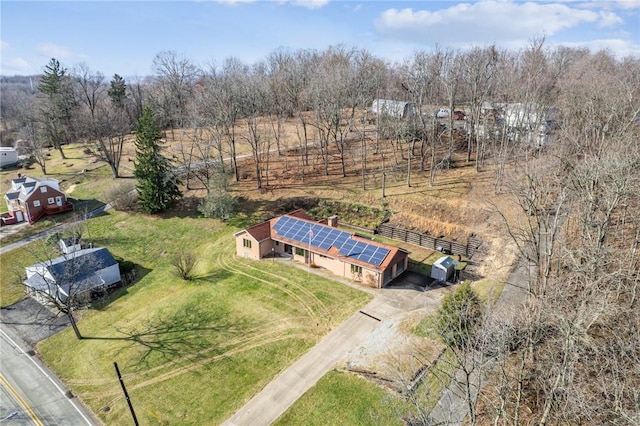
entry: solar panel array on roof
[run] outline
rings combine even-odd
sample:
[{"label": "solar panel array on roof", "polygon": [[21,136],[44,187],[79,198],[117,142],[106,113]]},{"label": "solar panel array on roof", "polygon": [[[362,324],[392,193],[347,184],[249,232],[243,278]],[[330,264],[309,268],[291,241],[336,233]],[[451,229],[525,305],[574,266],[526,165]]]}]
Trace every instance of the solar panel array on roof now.
[{"label": "solar panel array on roof", "polygon": [[391,250],[364,242],[353,240],[350,233],[318,224],[307,222],[303,220],[287,216],[281,216],[274,225],[274,228],[280,236],[299,242],[302,246],[307,245],[326,250],[333,246],[337,248],[339,253],[344,256],[354,258],[373,265],[380,266]]}]

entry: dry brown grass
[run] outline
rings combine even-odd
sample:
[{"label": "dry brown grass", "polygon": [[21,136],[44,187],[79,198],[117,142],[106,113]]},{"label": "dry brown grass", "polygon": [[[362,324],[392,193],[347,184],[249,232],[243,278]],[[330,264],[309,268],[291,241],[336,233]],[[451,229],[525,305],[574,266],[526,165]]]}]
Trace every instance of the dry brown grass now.
[{"label": "dry brown grass", "polygon": [[[406,146],[395,147],[388,141],[380,141],[381,152],[385,156],[386,186],[386,197],[382,199],[382,156],[373,154],[373,139],[369,136],[366,154],[365,190],[362,182],[360,133],[352,132],[345,151],[346,177],[342,176],[339,154],[335,144],[330,145],[329,173],[325,176],[322,158],[317,147],[309,145],[309,164],[303,166],[300,148],[301,133],[299,120],[294,117],[283,121],[281,129],[281,155],[271,151],[268,174],[263,172],[263,189],[256,189],[254,160],[245,157],[240,162],[240,181],[232,186],[233,193],[244,198],[252,208],[262,212],[263,217],[272,215],[275,206],[290,198],[303,197],[344,201],[378,208],[387,207],[392,213],[391,224],[410,228],[436,236],[463,242],[473,234],[488,242],[502,233],[502,220],[494,213],[497,207],[511,215],[504,196],[496,195],[493,186],[494,172],[489,166],[476,174],[473,163],[466,163],[465,154],[460,152],[453,155],[453,168],[437,172],[434,186],[429,186],[429,171],[419,171],[419,158],[413,158],[411,186],[406,185]],[[61,179],[63,189],[73,189],[67,175],[99,164],[95,156],[82,153],[87,146],[79,144],[64,148],[71,154],[69,160],[61,160],[57,151],[52,150],[48,167],[54,171],[51,176]],[[181,144],[188,147],[194,140],[194,129],[165,130],[165,150],[167,157],[178,156]],[[125,177],[132,176],[135,157],[135,134],[126,138],[120,172]],[[250,154],[251,149],[246,140],[247,125],[239,121],[236,131],[236,155]],[[185,190],[185,196],[192,200],[203,197],[207,191],[194,182],[195,189]],[[274,140],[273,128],[265,117],[259,122],[265,137]],[[0,187],[5,192],[14,173],[2,172]],[[317,130],[308,125],[307,131],[310,142],[317,139]],[[374,124],[360,125],[364,130],[375,131]],[[229,158],[228,146],[225,142],[223,156]],[[37,168],[27,172],[35,176],[39,175]],[[275,151],[275,140],[271,143]],[[447,148],[442,146],[440,154]]]}]

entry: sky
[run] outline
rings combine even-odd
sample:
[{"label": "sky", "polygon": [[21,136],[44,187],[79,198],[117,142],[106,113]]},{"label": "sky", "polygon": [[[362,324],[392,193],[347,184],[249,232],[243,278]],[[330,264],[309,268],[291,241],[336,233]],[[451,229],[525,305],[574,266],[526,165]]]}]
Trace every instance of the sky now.
[{"label": "sky", "polygon": [[544,37],[546,46],[586,47],[592,50],[608,49],[618,57],[632,56],[640,57],[640,0],[549,0],[533,1],[499,0],[460,1],[291,0],[109,1],[21,1],[1,0],[0,5],[0,75],[26,75],[41,74],[49,60],[54,57],[70,70],[81,63],[108,76],[118,73],[122,76],[144,76],[152,74],[152,59],[161,51],[173,51],[203,68],[222,63],[226,58],[236,57],[246,64],[256,63],[278,49],[314,49],[320,51],[335,45],[365,49],[376,56],[392,62],[407,60],[417,51],[429,51],[435,47],[465,50],[471,47],[495,44],[500,47],[516,50],[526,47],[535,39]]}]

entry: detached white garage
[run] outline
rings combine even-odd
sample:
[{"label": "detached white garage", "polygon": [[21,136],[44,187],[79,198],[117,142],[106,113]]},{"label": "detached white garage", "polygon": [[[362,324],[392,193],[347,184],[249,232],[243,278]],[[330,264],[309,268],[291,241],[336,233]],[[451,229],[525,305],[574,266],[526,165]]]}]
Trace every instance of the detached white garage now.
[{"label": "detached white garage", "polygon": [[446,282],[449,278],[453,276],[455,267],[454,261],[451,257],[447,256],[443,256],[433,263],[431,271],[431,277],[437,281],[442,282]]}]

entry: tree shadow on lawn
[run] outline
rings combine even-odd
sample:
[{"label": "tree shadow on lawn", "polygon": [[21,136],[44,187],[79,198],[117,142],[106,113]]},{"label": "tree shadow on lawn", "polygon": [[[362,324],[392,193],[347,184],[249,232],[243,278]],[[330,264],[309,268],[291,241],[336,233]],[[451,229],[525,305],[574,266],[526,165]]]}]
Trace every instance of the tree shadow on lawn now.
[{"label": "tree shadow on lawn", "polygon": [[193,282],[198,284],[200,283],[215,284],[220,281],[224,280],[234,275],[233,273],[225,269],[217,269],[206,274],[195,276],[192,281]]},{"label": "tree shadow on lawn", "polygon": [[202,214],[198,211],[198,207],[202,199],[198,197],[192,196],[184,197],[177,201],[173,207],[166,211],[158,214],[159,217],[164,218],[197,218],[202,217]]},{"label": "tree shadow on lawn", "polygon": [[118,350],[117,354],[129,349],[133,346],[141,346],[143,350],[138,360],[137,365],[139,369],[149,368],[159,364],[158,358],[165,362],[174,361],[184,359],[185,364],[190,364],[196,361],[210,356],[222,342],[226,342],[239,333],[247,330],[250,325],[247,319],[232,318],[227,309],[211,309],[203,303],[193,302],[174,312],[168,313],[160,311],[152,318],[129,330],[115,329],[124,337],[109,337],[87,336],[85,340],[121,340],[129,343]]}]

